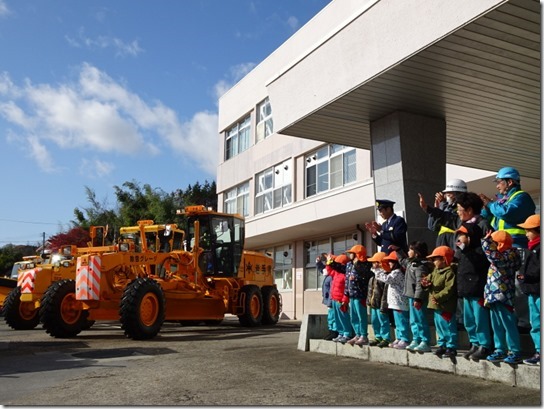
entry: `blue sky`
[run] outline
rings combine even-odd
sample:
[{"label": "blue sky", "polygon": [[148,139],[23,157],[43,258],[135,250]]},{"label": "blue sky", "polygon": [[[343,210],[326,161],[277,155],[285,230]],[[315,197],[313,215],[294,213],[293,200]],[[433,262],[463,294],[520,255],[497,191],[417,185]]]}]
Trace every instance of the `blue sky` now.
[{"label": "blue sky", "polygon": [[113,207],[115,203],[114,187],[133,180],[169,192],[195,183],[214,180],[218,159],[217,98],[278,47],[331,1],[325,0],[103,0],[84,1],[64,0],[0,0],[0,198],[0,247],[6,244],[34,244],[40,242],[44,231],[47,237],[67,229],[74,218],[73,209],[88,207],[85,185],[95,191],[97,199]]}]

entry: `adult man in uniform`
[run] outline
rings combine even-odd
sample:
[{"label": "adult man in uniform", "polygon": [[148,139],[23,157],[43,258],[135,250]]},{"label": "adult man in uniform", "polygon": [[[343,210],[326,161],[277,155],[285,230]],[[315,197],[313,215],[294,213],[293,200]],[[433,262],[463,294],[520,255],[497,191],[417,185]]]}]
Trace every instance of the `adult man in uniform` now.
[{"label": "adult man in uniform", "polygon": [[380,200],[376,199],[376,203],[377,209],[381,217],[385,220],[381,225],[374,221],[369,223],[365,223],[365,229],[371,233],[373,241],[380,247],[382,252],[388,254],[395,249],[390,247],[392,245],[395,247],[400,248],[406,252],[408,251],[407,238],[407,225],[404,218],[395,214],[393,208],[395,202],[386,199]]}]

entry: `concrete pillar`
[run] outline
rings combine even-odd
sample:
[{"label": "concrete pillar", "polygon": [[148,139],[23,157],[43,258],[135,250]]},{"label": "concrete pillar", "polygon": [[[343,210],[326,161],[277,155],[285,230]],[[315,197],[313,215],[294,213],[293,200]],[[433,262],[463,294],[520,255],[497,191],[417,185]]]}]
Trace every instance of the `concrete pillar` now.
[{"label": "concrete pillar", "polygon": [[408,242],[415,240],[424,240],[432,251],[436,241],[436,233],[430,231],[427,227],[427,214],[420,209],[418,193],[422,193],[428,204],[433,205],[435,193],[444,189],[446,172],[446,123],[444,119],[427,117],[407,112],[397,111],[371,123],[370,127],[372,147],[371,151],[375,194],[376,199],[388,199],[396,202],[394,209],[397,214],[402,214],[408,224]]}]

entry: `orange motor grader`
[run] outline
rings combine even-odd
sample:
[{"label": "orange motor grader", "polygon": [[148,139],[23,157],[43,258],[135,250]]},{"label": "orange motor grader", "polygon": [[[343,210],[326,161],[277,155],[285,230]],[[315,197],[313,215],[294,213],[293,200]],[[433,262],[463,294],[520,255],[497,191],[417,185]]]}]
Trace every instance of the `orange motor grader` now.
[{"label": "orange motor grader", "polygon": [[[95,254],[107,251],[114,251],[115,246],[105,246],[104,241],[107,234],[107,226],[91,226],[89,233],[91,238],[88,247],[62,246],[57,253],[48,255],[46,259],[26,260],[29,262],[19,269],[14,281],[16,283],[5,298],[2,310],[6,324],[16,330],[29,330],[35,328],[39,323],[39,311],[42,298],[46,291],[51,285],[63,280],[75,279],[76,273],[75,256],[92,251]],[[87,320],[84,313],[79,323],[84,329],[89,327],[93,324]],[[98,232],[102,234],[102,246],[94,246],[94,242]]]},{"label": "orange motor grader", "polygon": [[82,330],[78,324],[80,314],[88,315],[88,320],[119,320],[126,336],[137,340],[154,338],[158,333],[164,321],[220,323],[226,314],[237,315],[242,326],[277,324],[281,309],[281,299],[274,281],[272,258],[262,253],[244,250],[244,220],[241,216],[216,212],[201,206],[188,206],[182,211],[188,221],[184,231],[174,224],[153,224],[153,220],[142,220],[135,226],[121,228],[115,251],[98,254],[88,253],[77,258],[76,279],[59,281],[44,294],[39,318],[47,332],[53,337],[73,337]]}]

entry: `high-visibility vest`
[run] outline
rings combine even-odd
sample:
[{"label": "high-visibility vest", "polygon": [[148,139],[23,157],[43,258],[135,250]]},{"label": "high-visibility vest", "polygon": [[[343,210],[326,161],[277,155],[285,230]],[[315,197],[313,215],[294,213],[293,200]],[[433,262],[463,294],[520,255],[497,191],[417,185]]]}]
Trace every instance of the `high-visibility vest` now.
[{"label": "high-visibility vest", "polygon": [[[505,229],[505,221],[501,218],[498,223],[498,229],[496,230],[502,230],[507,232],[511,235],[525,235],[525,229],[519,228],[518,227],[508,228]],[[520,190],[514,193],[507,199],[506,203],[507,203],[513,198],[519,194],[524,193],[526,193],[524,191]],[[491,225],[493,226],[495,225],[496,217],[494,216],[491,221]]]}]

